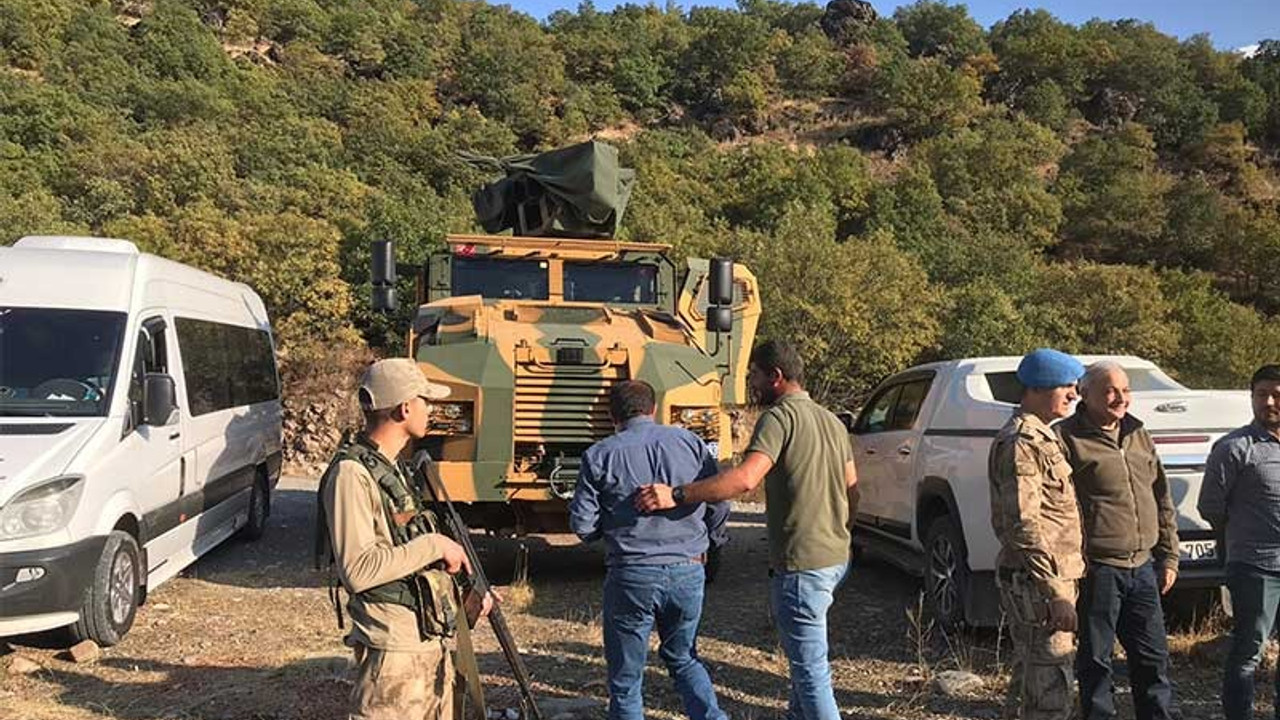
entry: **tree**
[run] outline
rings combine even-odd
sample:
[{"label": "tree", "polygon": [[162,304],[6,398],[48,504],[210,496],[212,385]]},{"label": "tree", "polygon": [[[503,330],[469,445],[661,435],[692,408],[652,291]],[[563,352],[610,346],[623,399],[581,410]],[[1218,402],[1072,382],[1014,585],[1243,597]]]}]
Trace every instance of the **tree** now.
[{"label": "tree", "polygon": [[1173,178],[1158,168],[1154,137],[1143,125],[1128,122],[1114,131],[1093,134],[1078,144],[1063,160],[1056,190],[1062,200],[1066,221],[1063,230],[1064,253],[1107,262],[1135,260],[1151,252],[1164,231],[1167,213],[1166,196],[1173,184]]},{"label": "tree", "polygon": [[451,72],[441,88],[443,96],[456,105],[474,104],[486,117],[506,124],[520,137],[531,144],[558,136],[555,125],[556,111],[563,96],[565,77],[564,59],[547,34],[529,17],[504,6],[478,5],[464,23],[458,55],[453,59]]},{"label": "tree", "polygon": [[1085,115],[1096,124],[1113,127],[1129,121],[1137,121],[1149,127],[1160,148],[1176,149],[1198,141],[1218,120],[1218,109],[1199,84],[1177,40],[1161,33],[1151,24],[1128,20],[1109,22],[1094,20],[1081,27],[1081,36],[1092,48],[1093,67],[1086,85],[1091,100]]},{"label": "tree", "polygon": [[1088,62],[1090,50],[1077,29],[1058,20],[1045,10],[1022,10],[995,24],[991,29],[989,40],[999,65],[999,72],[993,77],[989,87],[990,94],[996,99],[1024,109],[1028,92],[1050,83],[1072,105],[1083,99],[1086,81],[1090,73]]},{"label": "tree", "polygon": [[1059,263],[1043,267],[1023,309],[1023,317],[1030,323],[1033,333],[1052,346],[1071,353],[1134,354],[1162,364],[1175,357],[1180,341],[1180,329],[1172,316],[1173,306],[1161,292],[1159,275],[1146,268],[1086,263]]},{"label": "tree", "polygon": [[763,337],[784,338],[796,344],[807,361],[807,386],[823,403],[850,408],[885,376],[910,364],[921,352],[934,346],[939,330],[936,293],[932,292],[924,273],[910,257],[898,251],[885,234],[874,234],[845,242],[836,242],[834,213],[828,204],[791,205],[770,237],[750,230],[739,234],[727,251],[749,264],[762,280],[762,304],[770,310],[761,320]]},{"label": "tree", "polygon": [[1280,145],[1280,40],[1264,40],[1259,45],[1258,50],[1241,64],[1241,70],[1244,77],[1256,85],[1266,95],[1266,110],[1264,116],[1250,126],[1251,132],[1275,145]]},{"label": "tree", "polygon": [[1209,276],[1169,271],[1160,277],[1161,290],[1172,308],[1172,318],[1180,328],[1180,341],[1174,353],[1168,360],[1167,367],[1178,380],[1192,387],[1223,388],[1244,388],[1255,369],[1265,363],[1274,361],[1273,350],[1280,341],[1274,322],[1250,308],[1233,303],[1212,288]]},{"label": "tree", "polygon": [[886,117],[891,125],[901,129],[908,138],[919,139],[964,126],[980,111],[982,104],[980,95],[981,83],[971,75],[952,69],[937,58],[897,59],[881,67],[874,82],[873,93],[876,109]]},{"label": "tree", "polygon": [[935,0],[918,0],[911,4],[898,7],[894,13],[894,19],[906,40],[912,57],[936,57],[953,68],[959,68],[981,56],[991,53],[982,27],[972,19],[964,5],[951,5]]},{"label": "tree", "polygon": [[745,75],[756,75],[758,84],[767,94],[772,88],[772,77],[758,77],[768,69],[771,74],[774,55],[773,32],[762,19],[733,11],[699,6],[689,13],[691,40],[678,61],[679,72],[676,84],[676,97],[700,113],[714,114],[725,110],[725,90],[736,81],[740,86],[750,82]]}]

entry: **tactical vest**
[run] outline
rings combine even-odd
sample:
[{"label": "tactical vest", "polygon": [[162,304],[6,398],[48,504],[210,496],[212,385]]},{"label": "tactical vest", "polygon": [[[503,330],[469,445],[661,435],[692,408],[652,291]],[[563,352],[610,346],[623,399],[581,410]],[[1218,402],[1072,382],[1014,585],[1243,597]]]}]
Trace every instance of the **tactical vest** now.
[{"label": "tactical vest", "polygon": [[[316,543],[317,562],[332,567],[334,560],[331,537],[323,502],[326,489],[336,478],[340,464],[348,459],[359,462],[369,473],[379,490],[384,518],[395,546],[401,546],[424,534],[437,532],[438,523],[433,510],[422,505],[418,498],[422,497],[421,487],[415,495],[405,478],[413,476],[392,464],[361,434],[352,439],[348,434],[343,440],[321,480],[319,489]],[[421,638],[455,635],[457,620],[455,597],[457,592],[453,579],[441,569],[429,569],[356,593],[365,603],[385,603],[401,605],[412,609],[418,618]],[[332,595],[342,627],[341,609],[335,592],[340,583],[335,574]],[[412,517],[403,525],[396,523],[395,514],[413,512]]]}]

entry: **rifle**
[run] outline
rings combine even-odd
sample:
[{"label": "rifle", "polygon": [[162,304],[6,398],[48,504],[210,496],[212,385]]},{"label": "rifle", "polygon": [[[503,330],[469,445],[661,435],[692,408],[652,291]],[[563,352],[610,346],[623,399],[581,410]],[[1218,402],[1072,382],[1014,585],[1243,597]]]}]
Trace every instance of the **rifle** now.
[{"label": "rifle", "polygon": [[[444,532],[463,547],[470,566],[470,575],[462,581],[470,592],[465,595],[464,611],[468,625],[474,627],[479,618],[485,596],[492,587],[484,571],[478,555],[470,539],[469,529],[455,508],[428,454],[421,452],[414,457],[412,464],[415,475],[420,474],[425,481],[423,485],[430,491],[440,509]],[[532,692],[530,676],[499,605],[494,603],[488,615],[491,626],[519,688],[522,706],[522,716],[528,720],[543,720]]]}]

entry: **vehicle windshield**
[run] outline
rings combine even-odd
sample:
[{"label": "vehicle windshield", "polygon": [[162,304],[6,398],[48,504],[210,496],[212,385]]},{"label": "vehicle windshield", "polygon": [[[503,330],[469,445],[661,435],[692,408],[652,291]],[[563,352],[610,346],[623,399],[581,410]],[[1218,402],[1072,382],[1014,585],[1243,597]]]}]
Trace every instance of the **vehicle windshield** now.
[{"label": "vehicle windshield", "polygon": [[506,299],[547,300],[549,295],[548,263],[544,260],[521,260],[455,257],[452,262],[452,294],[456,296],[479,295],[487,299]]},{"label": "vehicle windshield", "polygon": [[108,409],[111,390],[122,346],[126,315],[118,312],[16,307],[0,307],[0,416],[104,416]]},{"label": "vehicle windshield", "polygon": [[568,263],[564,264],[564,299],[570,301],[639,304],[657,304],[658,267],[649,264],[605,263]]}]

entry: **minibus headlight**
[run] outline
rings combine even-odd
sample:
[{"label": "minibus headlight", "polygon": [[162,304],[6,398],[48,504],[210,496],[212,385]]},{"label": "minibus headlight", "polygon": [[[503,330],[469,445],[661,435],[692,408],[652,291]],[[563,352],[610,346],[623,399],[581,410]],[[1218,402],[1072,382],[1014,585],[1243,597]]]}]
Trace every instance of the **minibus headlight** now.
[{"label": "minibus headlight", "polygon": [[0,509],[0,539],[10,540],[52,533],[65,528],[74,513],[82,494],[84,484],[82,476],[64,476],[42,483],[23,492],[16,496]]}]

